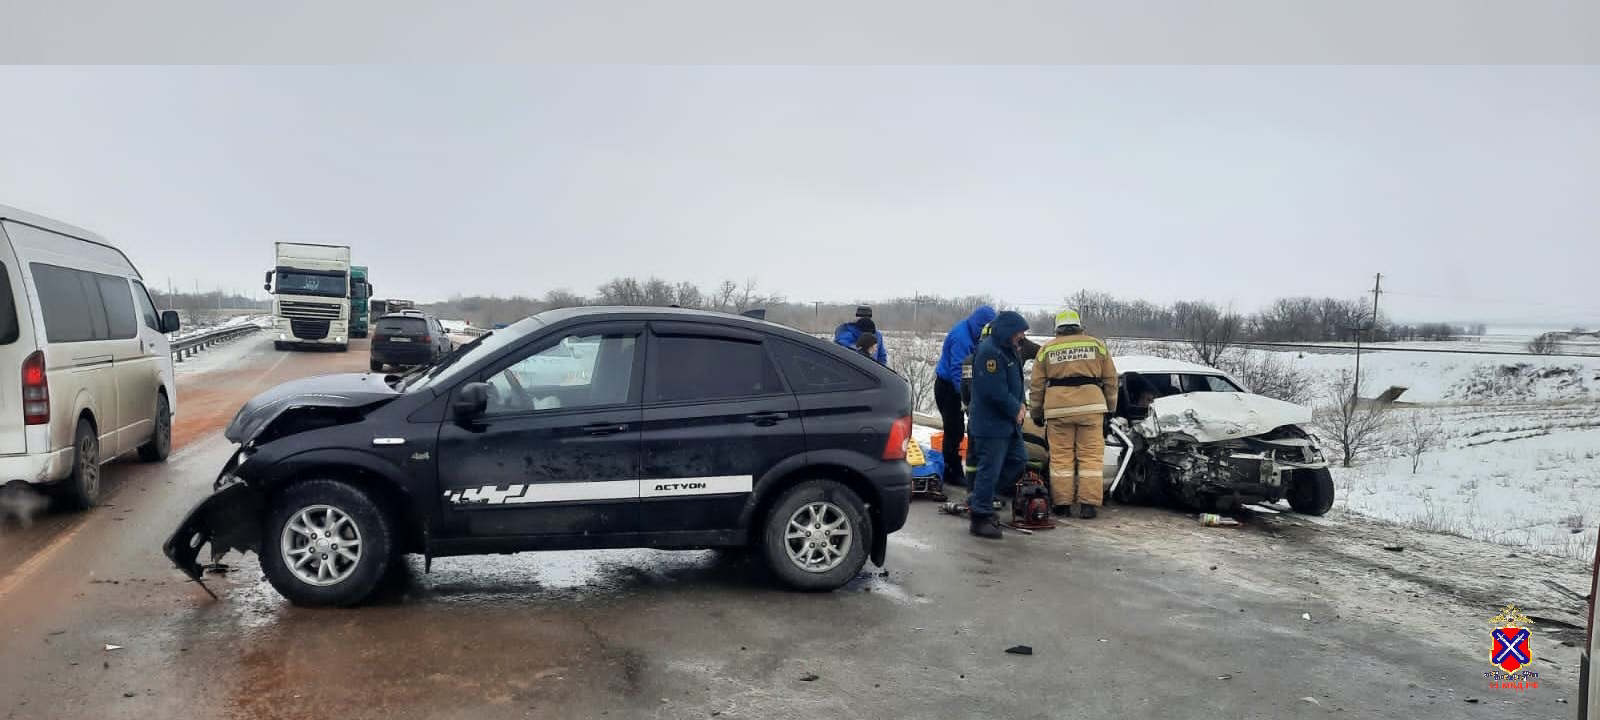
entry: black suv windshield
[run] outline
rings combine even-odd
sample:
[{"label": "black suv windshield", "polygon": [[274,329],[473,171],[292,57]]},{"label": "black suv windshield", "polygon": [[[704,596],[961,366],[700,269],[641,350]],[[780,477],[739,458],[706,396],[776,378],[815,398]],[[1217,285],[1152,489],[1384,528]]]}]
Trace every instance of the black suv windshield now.
[{"label": "black suv windshield", "polygon": [[509,326],[481,336],[462,346],[443,358],[424,373],[408,380],[403,389],[409,391],[436,385],[447,385],[465,368],[470,368],[479,359],[492,354],[501,348],[519,341],[545,324],[539,317],[528,317]]}]

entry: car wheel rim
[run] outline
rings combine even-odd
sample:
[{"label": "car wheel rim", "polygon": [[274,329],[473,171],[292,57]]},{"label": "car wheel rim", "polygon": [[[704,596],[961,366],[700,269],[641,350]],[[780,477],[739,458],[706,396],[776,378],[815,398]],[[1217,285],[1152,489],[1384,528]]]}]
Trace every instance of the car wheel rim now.
[{"label": "car wheel rim", "polygon": [[78,450],[80,461],[79,474],[84,495],[89,498],[97,497],[98,491],[100,468],[98,461],[98,445],[97,440],[92,434],[84,437],[80,443]]},{"label": "car wheel rim", "polygon": [[281,531],[280,550],[284,563],[299,581],[316,586],[328,586],[337,584],[349,578],[359,565],[362,552],[362,538],[356,522],[344,511],[330,505],[313,505],[301,509],[292,515]]},{"label": "car wheel rim", "polygon": [[847,516],[839,506],[824,500],[804,504],[789,517],[785,532],[785,547],[792,562],[803,570],[815,573],[827,572],[839,566],[849,554],[853,540],[853,529]]}]

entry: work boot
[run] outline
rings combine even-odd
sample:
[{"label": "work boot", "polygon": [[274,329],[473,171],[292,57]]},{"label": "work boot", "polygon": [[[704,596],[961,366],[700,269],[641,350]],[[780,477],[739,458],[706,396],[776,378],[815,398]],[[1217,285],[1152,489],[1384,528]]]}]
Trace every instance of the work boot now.
[{"label": "work boot", "polygon": [[1095,506],[1087,504],[1079,503],[1079,517],[1082,519],[1091,519],[1096,517],[1097,511]]},{"label": "work boot", "polygon": [[988,539],[1002,539],[1002,532],[995,514],[972,515],[970,525],[970,533],[975,536]]},{"label": "work boot", "polygon": [[1071,517],[1072,506],[1069,504],[1061,504],[1053,506],[1052,511],[1055,516],[1067,518]]}]

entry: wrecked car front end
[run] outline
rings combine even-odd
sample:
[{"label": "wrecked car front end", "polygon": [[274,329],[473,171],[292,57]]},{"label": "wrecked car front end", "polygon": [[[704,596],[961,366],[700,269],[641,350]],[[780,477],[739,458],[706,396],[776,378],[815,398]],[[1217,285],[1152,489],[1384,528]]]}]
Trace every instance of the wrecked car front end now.
[{"label": "wrecked car front end", "polygon": [[1247,503],[1282,501],[1307,472],[1326,471],[1327,463],[1315,438],[1300,427],[1311,420],[1311,411],[1301,406],[1243,392],[1197,392],[1156,398],[1144,419],[1120,423],[1112,432],[1128,449],[1113,481],[1113,495],[1122,498],[1162,499],[1197,508],[1225,510]]},{"label": "wrecked car front end", "polygon": [[399,396],[399,391],[389,386],[379,374],[347,374],[317,377],[285,383],[260,394],[243,405],[224,431],[224,437],[237,446],[213,482],[212,493],[192,507],[163,545],[163,553],[190,578],[200,582],[206,565],[200,562],[200,552],[209,545],[213,564],[229,551],[258,551],[261,525],[266,503],[265,470],[285,455],[316,446],[315,442],[298,444],[292,449],[273,445],[289,437],[303,437],[311,431],[359,422],[367,413]]}]

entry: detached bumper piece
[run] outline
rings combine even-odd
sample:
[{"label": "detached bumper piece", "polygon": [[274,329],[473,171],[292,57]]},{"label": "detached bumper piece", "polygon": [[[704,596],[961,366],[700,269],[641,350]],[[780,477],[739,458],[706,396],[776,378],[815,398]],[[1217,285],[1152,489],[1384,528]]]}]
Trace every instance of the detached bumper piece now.
[{"label": "detached bumper piece", "polygon": [[243,482],[234,482],[219,489],[191,509],[163,546],[163,552],[175,566],[213,595],[203,582],[203,565],[197,561],[202,548],[211,545],[213,558],[218,558],[230,550],[244,551],[257,549],[262,503],[260,494]]}]

